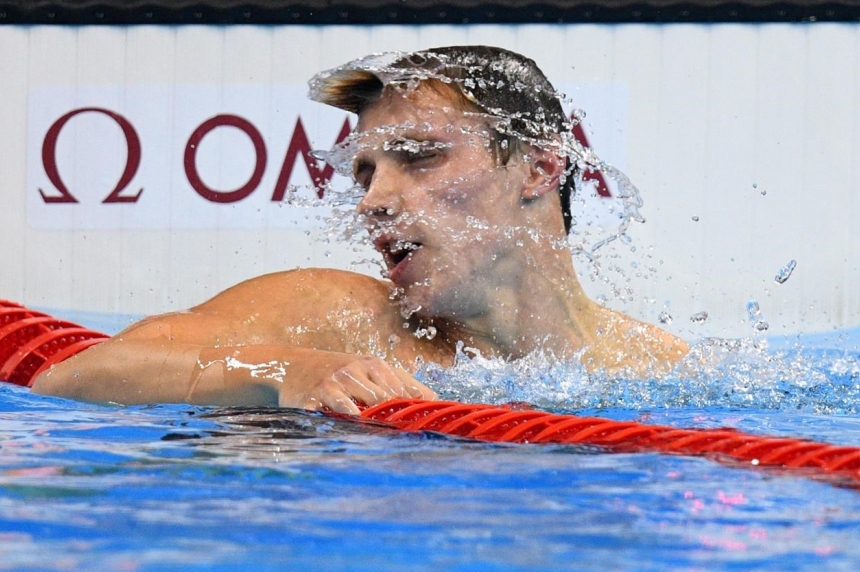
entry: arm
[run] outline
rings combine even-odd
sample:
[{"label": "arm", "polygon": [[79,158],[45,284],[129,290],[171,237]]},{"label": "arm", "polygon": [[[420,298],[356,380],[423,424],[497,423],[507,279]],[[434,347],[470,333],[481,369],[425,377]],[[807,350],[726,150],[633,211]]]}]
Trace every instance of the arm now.
[{"label": "arm", "polygon": [[[345,413],[358,413],[352,398],[369,405],[394,397],[434,398],[434,394],[405,371],[377,357],[371,339],[388,339],[388,331],[401,326],[393,317],[387,289],[368,277],[330,271],[294,271],[261,277],[233,287],[204,304],[187,312],[162,315],[139,322],[106,342],[93,347],[41,374],[33,386],[34,391],[92,401],[124,403],[182,402],[219,405],[277,405],[319,409],[325,406]],[[414,356],[409,349],[399,349],[401,362],[408,363]],[[398,363],[393,354],[387,358]]]},{"label": "arm", "polygon": [[266,345],[226,347],[211,347],[160,339],[115,339],[76,355],[42,374],[32,386],[35,392],[92,401],[131,404],[162,402],[220,405],[249,405],[294,407],[316,410],[326,407],[344,413],[359,414],[353,399],[370,406],[396,397],[432,399],[434,394],[405,371],[390,365],[379,358],[334,352]]}]

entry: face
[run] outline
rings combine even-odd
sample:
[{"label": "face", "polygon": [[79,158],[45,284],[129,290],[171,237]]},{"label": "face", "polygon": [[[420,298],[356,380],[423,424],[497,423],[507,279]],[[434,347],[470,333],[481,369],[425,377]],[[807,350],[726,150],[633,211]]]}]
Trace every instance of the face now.
[{"label": "face", "polygon": [[428,316],[466,319],[484,312],[493,292],[516,271],[513,261],[519,229],[521,167],[500,164],[492,148],[491,130],[485,117],[457,109],[446,96],[433,90],[420,88],[409,92],[386,90],[380,98],[360,114],[357,130],[360,134],[357,152],[353,161],[353,175],[365,193],[357,208],[365,218],[375,247],[383,256],[390,280],[403,291],[403,303],[406,310]]}]

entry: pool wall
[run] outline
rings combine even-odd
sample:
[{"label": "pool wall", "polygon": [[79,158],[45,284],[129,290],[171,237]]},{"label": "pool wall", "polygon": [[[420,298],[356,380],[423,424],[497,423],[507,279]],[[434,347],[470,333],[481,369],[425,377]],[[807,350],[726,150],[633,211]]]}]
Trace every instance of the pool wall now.
[{"label": "pool wall", "polygon": [[[330,240],[323,222],[329,207],[307,207],[318,195],[310,174],[329,176],[306,152],[331,146],[353,119],[305,100],[306,80],[316,72],[371,52],[465,43],[494,43],[532,56],[576,107],[586,111],[583,137],[601,157],[621,168],[643,191],[645,224],[631,226],[629,243],[619,241],[600,252],[600,275],[593,280],[594,267],[579,259],[584,284],[593,295],[653,323],[664,310],[675,318],[667,327],[689,338],[754,334],[754,323],[768,322],[767,335],[832,330],[860,325],[860,297],[849,295],[860,274],[858,167],[860,158],[860,32],[860,24],[776,24],[352,26],[0,26],[0,208],[1,296],[52,310],[131,316],[186,308],[245,278],[295,266],[335,266],[376,274],[369,250]],[[584,197],[575,232],[594,243],[614,224],[610,198]],[[773,277],[793,259],[797,268],[784,284]],[[756,300],[761,314],[751,320],[748,301]],[[689,319],[704,310],[709,317],[701,323]],[[333,176],[335,189],[347,183]]]}]

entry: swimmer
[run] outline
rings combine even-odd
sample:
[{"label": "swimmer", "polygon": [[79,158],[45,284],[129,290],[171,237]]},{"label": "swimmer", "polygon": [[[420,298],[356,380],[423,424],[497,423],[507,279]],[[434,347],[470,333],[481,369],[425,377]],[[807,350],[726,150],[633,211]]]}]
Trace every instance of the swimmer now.
[{"label": "swimmer", "polygon": [[563,359],[580,359],[587,370],[643,376],[659,375],[670,370],[689,351],[686,343],[662,330],[590,301],[579,284],[566,238],[571,226],[570,197],[576,175],[563,141],[570,128],[554,88],[531,59],[496,47],[467,46],[361,59],[318,75],[311,80],[311,98],[358,115],[356,132],[325,156],[340,169],[350,171],[360,192],[357,210],[386,266],[385,279],[330,269],[296,269],[250,279],[187,311],[151,317],[41,374],[32,388],[37,392],[91,401],[128,404],[182,402],[198,404],[280,406],[358,414],[356,402],[371,405],[393,398],[434,399],[435,394],[412,376],[424,361],[453,365],[458,348],[510,361],[542,350]]}]

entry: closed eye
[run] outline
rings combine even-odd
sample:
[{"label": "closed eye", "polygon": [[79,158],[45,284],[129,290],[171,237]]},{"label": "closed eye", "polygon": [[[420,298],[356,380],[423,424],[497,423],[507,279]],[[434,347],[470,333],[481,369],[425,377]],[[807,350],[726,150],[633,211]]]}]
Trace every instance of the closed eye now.
[{"label": "closed eye", "polygon": [[[399,164],[421,168],[430,167],[436,161],[443,158],[447,150],[451,148],[453,144],[434,141],[419,141],[412,139],[397,138],[383,142],[382,148],[389,156]],[[353,165],[352,175],[357,185],[365,190],[369,189],[376,171],[376,164],[372,158],[358,156]]]},{"label": "closed eye", "polygon": [[450,144],[443,143],[435,141],[419,141],[408,139],[396,139],[385,143],[385,150],[396,153],[401,162],[411,165],[422,165],[442,156],[445,149],[449,148]]},{"label": "closed eye", "polygon": [[420,152],[405,151],[399,154],[398,161],[408,166],[413,167],[422,168],[431,166],[436,159],[440,157],[439,153],[433,150],[426,151],[418,151]]},{"label": "closed eye", "polygon": [[365,190],[369,189],[375,170],[374,165],[367,161],[359,161],[354,165],[353,178],[357,184]]}]

